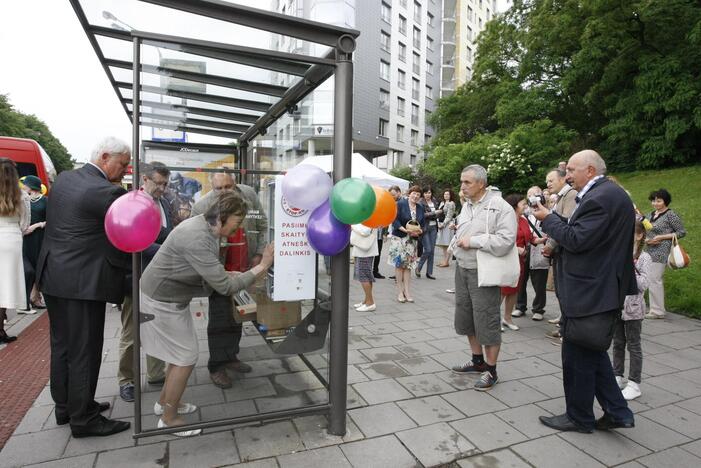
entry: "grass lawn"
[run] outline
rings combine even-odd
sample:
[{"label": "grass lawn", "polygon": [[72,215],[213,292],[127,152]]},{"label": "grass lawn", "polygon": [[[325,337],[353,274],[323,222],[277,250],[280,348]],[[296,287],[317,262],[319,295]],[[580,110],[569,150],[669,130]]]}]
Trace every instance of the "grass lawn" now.
[{"label": "grass lawn", "polygon": [[687,234],[680,242],[691,259],[690,267],[682,270],[667,270],[664,276],[666,309],[701,319],[701,165],[687,167],[655,171],[644,171],[629,173],[613,174],[631,194],[638,208],[647,215],[652,210],[648,197],[649,193],[660,188],[666,188],[672,195],[672,202],[669,206],[682,218]]}]

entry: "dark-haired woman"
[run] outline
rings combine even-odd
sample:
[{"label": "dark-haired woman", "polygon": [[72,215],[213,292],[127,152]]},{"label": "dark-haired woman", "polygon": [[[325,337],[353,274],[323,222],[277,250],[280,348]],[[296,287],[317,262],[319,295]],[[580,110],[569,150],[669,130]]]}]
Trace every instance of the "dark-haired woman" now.
[{"label": "dark-haired woman", "polygon": [[388,255],[388,264],[395,267],[395,272],[398,295],[397,299],[399,303],[415,302],[411,296],[410,287],[411,270],[417,266],[417,243],[419,238],[426,226],[424,215],[424,208],[419,202],[421,195],[421,189],[417,186],[411,186],[408,191],[408,198],[398,200],[397,205],[397,215],[392,225],[392,233]]},{"label": "dark-haired woman", "polygon": [[438,267],[448,267],[451,255],[448,254],[448,248],[455,233],[455,225],[456,211],[455,196],[452,190],[444,190],[443,199],[438,208],[443,211],[443,216],[439,218],[438,229],[438,236],[436,242],[436,246],[440,247],[443,253],[443,259],[441,263],[437,264]]},{"label": "dark-haired woman", "polygon": [[422,249],[422,253],[415,272],[417,277],[421,276],[421,270],[426,263],[426,278],[434,280],[433,274],[435,246],[438,232],[438,218],[443,215],[443,210],[438,208],[438,203],[432,196],[432,191],[430,187],[425,187],[422,191],[422,197],[420,202],[424,209],[426,223],[426,227],[421,238]]},{"label": "dark-haired woman", "polygon": [[651,192],[649,199],[654,209],[648,217],[653,227],[647,231],[646,244],[646,250],[652,259],[650,270],[649,293],[649,311],[644,317],[648,319],[657,319],[664,318],[666,313],[664,301],[664,290],[663,277],[668,258],[671,250],[673,237],[681,238],[685,236],[686,232],[680,218],[669,206],[672,200],[671,194],[665,189],[661,189]]}]

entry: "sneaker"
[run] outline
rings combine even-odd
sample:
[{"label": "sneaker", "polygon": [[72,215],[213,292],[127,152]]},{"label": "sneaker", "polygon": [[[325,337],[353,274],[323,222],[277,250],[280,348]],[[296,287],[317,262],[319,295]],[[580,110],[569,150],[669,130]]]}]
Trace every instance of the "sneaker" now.
[{"label": "sneaker", "polygon": [[120,385],[119,392],[120,398],[126,402],[133,402],[135,398],[134,393],[134,385],[130,383]]},{"label": "sneaker", "polygon": [[37,311],[35,309],[31,308],[27,308],[25,309],[16,309],[17,314],[21,314],[32,315],[37,313]]},{"label": "sneaker", "polygon": [[452,367],[452,372],[460,374],[468,374],[481,373],[487,371],[487,364],[484,362],[478,365],[474,365],[471,360],[465,364],[460,366],[460,365]]},{"label": "sneaker", "polygon": [[446,291],[444,292],[451,294],[455,294],[455,289],[446,289]]},{"label": "sneaker", "polygon": [[[181,403],[178,408],[177,413],[181,415],[193,413],[197,410],[197,406],[193,404],[189,403]],[[164,407],[157,402],[154,402],[154,413],[159,416],[164,414]]]},{"label": "sneaker", "polygon": [[622,394],[626,401],[632,400],[641,396],[641,391],[638,384],[632,381],[628,381],[626,387],[622,390]]},{"label": "sneaker", "polygon": [[366,312],[375,311],[377,307],[376,308],[376,304],[368,305],[363,304],[362,306],[356,309],[359,312]]},{"label": "sneaker", "polygon": [[560,320],[561,320],[561,316],[559,316],[553,319],[548,320],[548,323],[553,324],[559,324]]},{"label": "sneaker", "polygon": [[544,318],[542,313],[534,313],[532,317],[532,320],[535,321],[542,321],[543,319]]},{"label": "sneaker", "polygon": [[644,317],[646,319],[663,319],[665,318],[665,314],[659,314],[651,312],[647,313]]},{"label": "sneaker", "polygon": [[615,376],[616,382],[619,388],[619,389],[623,390],[626,386],[626,385],[622,376]]},{"label": "sneaker", "polygon": [[474,389],[478,391],[486,391],[492,388],[498,381],[498,376],[493,376],[491,372],[486,371],[481,374],[480,379],[474,384]]},{"label": "sneaker", "polygon": [[517,309],[512,312],[512,317],[520,317],[525,315],[525,310],[524,310]]},{"label": "sneaker", "polygon": [[226,373],[224,369],[211,373],[210,374],[210,378],[213,384],[218,388],[227,389],[232,387],[232,381],[230,377]]}]

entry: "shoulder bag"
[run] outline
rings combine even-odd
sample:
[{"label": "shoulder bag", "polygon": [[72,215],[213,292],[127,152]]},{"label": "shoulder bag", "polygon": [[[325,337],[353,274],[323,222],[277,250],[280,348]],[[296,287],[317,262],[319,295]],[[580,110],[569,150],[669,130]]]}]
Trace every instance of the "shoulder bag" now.
[{"label": "shoulder bag", "polygon": [[[514,245],[506,255],[499,257],[481,249],[477,249],[476,254],[478,274],[478,287],[498,286],[515,287],[518,285],[520,274],[520,266],[517,246],[514,240]],[[489,203],[487,210],[485,232],[488,237],[492,235],[489,232],[489,216],[493,199]]]},{"label": "shoulder bag", "polygon": [[668,266],[672,269],[681,269],[687,267],[690,263],[690,258],[686,252],[679,243],[676,234],[673,234],[672,242],[672,246],[668,258]]},{"label": "shoulder bag", "polygon": [[377,242],[377,236],[372,234],[365,236],[358,233],[354,230],[351,231],[350,244],[364,251],[370,250],[375,242]]}]

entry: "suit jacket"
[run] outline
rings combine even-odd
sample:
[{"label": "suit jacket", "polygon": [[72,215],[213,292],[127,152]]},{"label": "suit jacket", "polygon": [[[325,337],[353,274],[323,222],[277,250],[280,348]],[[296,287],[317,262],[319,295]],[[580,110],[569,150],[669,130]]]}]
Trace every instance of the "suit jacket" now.
[{"label": "suit jacket", "polygon": [[[393,236],[402,238],[407,236],[407,234],[399,229],[399,228],[403,226],[405,227],[408,221],[412,219],[408,199],[400,199],[397,203],[397,215],[392,225],[392,234]],[[416,203],[416,220],[424,232],[426,231],[427,223],[426,223],[424,207],[421,203]]]},{"label": "suit jacket", "polygon": [[161,226],[159,234],[155,242],[157,244],[163,244],[163,243],[168,235],[174,228],[173,223],[173,219],[170,204],[162,197],[157,200],[154,200],[157,205],[160,205],[158,209],[162,209],[165,214],[166,222],[166,227]]},{"label": "suit jacket", "polygon": [[566,317],[581,317],[623,308],[625,296],[637,293],[632,252],[635,216],[633,205],[627,193],[613,182],[603,178],[594,183],[568,221],[557,214],[550,214],[543,220],[543,230],[559,243],[561,249],[556,272],[559,298],[562,310]]},{"label": "suit jacket", "polygon": [[130,255],[115,248],[108,240],[104,228],[104,218],[109,207],[117,198],[126,193],[122,187],[110,183],[96,166],[88,164],[79,169],[63,172],[57,177],[48,200],[46,229],[37,267],[37,275],[40,291],[61,298],[117,303],[123,303],[126,271],[131,267]]},{"label": "suit jacket", "polygon": [[[559,198],[553,210],[565,218],[569,218],[572,214],[576,206],[576,201],[577,191],[571,187],[570,190],[565,193],[565,195]],[[556,258],[558,244],[554,239],[550,238],[546,241],[546,245],[550,248],[553,253],[552,258]]]}]

